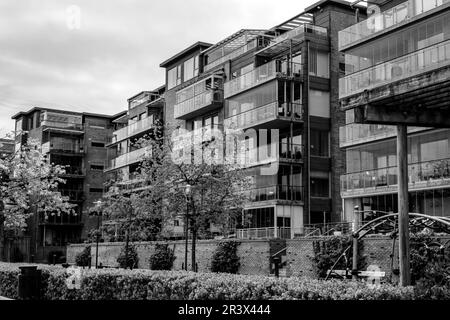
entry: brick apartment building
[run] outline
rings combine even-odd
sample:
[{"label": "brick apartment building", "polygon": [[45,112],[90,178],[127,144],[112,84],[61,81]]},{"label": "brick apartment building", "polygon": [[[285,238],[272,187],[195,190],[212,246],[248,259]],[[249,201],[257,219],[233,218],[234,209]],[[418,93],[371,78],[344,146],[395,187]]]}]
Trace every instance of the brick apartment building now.
[{"label": "brick apartment building", "polygon": [[[348,110],[346,116],[346,125],[341,128],[340,145],[346,151],[346,172],[342,177],[341,193],[344,204],[344,219],[351,221],[355,206],[365,214],[363,218],[368,219],[371,215],[398,212],[397,192],[398,186],[396,127],[392,125],[399,121],[408,123],[408,165],[409,211],[436,216],[450,216],[450,130],[427,128],[431,122],[444,124],[448,128],[448,115],[439,119],[433,116],[440,113],[442,106],[448,105],[450,70],[450,1],[434,0],[398,1],[372,1],[372,5],[368,7],[369,18],[339,32],[339,48],[345,56],[345,75],[340,79],[339,94],[343,108]],[[389,115],[382,120],[381,114]]]},{"label": "brick apartment building", "polygon": [[88,216],[88,210],[102,195],[104,187],[105,173],[106,146],[113,132],[113,119],[123,116],[125,112],[112,116],[89,113],[82,113],[43,108],[33,108],[28,111],[18,113],[11,118],[15,120],[15,141],[16,149],[28,141],[33,140],[39,142],[43,152],[49,155],[50,161],[56,164],[67,166],[66,173],[63,177],[67,182],[59,186],[61,194],[69,197],[71,203],[76,204],[77,215],[71,215],[51,216],[46,219],[42,216],[31,217],[25,235],[29,240],[27,244],[22,241],[22,252],[30,257],[34,256],[35,261],[46,261],[50,252],[64,251],[66,243],[76,243],[87,238],[89,230],[95,228],[96,220]]},{"label": "brick apartment building", "polygon": [[[339,182],[340,176],[345,173],[345,157],[339,146],[339,128],[345,124],[344,114],[339,107],[338,83],[340,74],[344,72],[344,61],[339,53],[337,36],[339,31],[355,23],[355,10],[363,17],[366,7],[352,7],[348,2],[336,0],[318,2],[292,18],[270,29],[264,30],[243,29],[236,32],[216,44],[197,42],[163,62],[159,65],[166,69],[166,86],[164,120],[166,124],[177,124],[189,131],[205,128],[215,128],[225,131],[230,127],[248,131],[255,129],[256,134],[246,134],[245,166],[253,180],[253,189],[248,192],[252,200],[245,209],[252,215],[252,223],[237,231],[238,238],[268,238],[275,237],[290,238],[305,232],[305,227],[311,224],[340,221],[342,217],[342,204]],[[274,153],[263,135],[273,129],[278,129]],[[268,167],[274,167],[278,170],[269,174],[263,174]],[[266,152],[256,152],[258,148]]]}]

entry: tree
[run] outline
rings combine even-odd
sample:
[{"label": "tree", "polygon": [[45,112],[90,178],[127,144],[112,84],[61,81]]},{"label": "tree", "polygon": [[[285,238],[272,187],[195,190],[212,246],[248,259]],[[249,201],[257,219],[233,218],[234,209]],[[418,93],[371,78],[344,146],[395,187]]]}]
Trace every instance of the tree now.
[{"label": "tree", "polygon": [[37,224],[38,217],[42,216],[45,218],[52,215],[71,214],[76,214],[73,208],[75,206],[69,203],[69,198],[62,196],[58,190],[58,186],[66,181],[60,177],[65,173],[65,167],[50,163],[46,155],[42,153],[39,144],[35,141],[30,141],[12,155],[4,159],[0,159],[0,170],[2,174],[0,185],[0,190],[2,201],[7,203],[1,212],[0,223],[2,220],[0,234],[2,233],[4,227],[14,229],[24,229],[27,225],[26,221],[30,217],[34,215]]},{"label": "tree", "polygon": [[[220,133],[201,130],[194,133],[180,134],[180,130],[166,127],[160,129],[166,132],[165,139],[157,135],[142,141],[142,145],[150,150],[142,162],[140,173],[140,178],[147,186],[143,192],[145,206],[155,212],[160,212],[164,221],[172,220],[183,215],[192,236],[192,246],[191,255],[192,270],[195,270],[196,260],[196,241],[199,236],[207,234],[212,226],[218,229],[226,236],[235,221],[242,217],[242,210],[247,198],[244,191],[249,189],[250,181],[242,167],[238,164],[223,160],[223,140]],[[189,194],[184,193],[187,185],[191,186]]]}]

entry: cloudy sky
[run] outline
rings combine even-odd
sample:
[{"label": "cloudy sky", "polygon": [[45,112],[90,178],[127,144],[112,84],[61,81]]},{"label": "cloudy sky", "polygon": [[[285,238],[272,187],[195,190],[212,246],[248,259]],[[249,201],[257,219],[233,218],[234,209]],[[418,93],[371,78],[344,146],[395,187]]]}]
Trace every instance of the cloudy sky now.
[{"label": "cloudy sky", "polygon": [[126,109],[126,99],[141,91],[155,89],[164,83],[164,71],[158,64],[197,41],[214,43],[243,28],[263,29],[272,27],[298,14],[318,0],[281,0],[275,1],[259,0],[89,0],[0,0],[0,136],[13,129],[14,124],[10,117],[17,112],[36,106],[44,106],[69,110],[113,114]]}]

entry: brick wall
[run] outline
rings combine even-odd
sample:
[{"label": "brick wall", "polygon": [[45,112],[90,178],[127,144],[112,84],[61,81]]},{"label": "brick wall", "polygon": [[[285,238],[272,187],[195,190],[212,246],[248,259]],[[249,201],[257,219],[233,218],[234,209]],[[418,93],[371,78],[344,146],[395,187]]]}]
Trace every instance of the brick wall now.
[{"label": "brick wall", "polygon": [[[270,274],[270,242],[263,240],[253,240],[249,241],[242,241],[238,248],[238,254],[240,258],[241,267],[239,271],[240,274],[266,275]],[[211,264],[212,257],[219,242],[212,240],[202,240],[197,242],[196,259],[199,272],[209,272]],[[98,262],[106,266],[117,266],[117,259],[124,244],[123,242],[115,242],[113,243],[100,243],[98,253]],[[138,268],[149,268],[149,257],[154,253],[155,242],[135,242],[139,260]],[[185,241],[173,241],[168,244],[174,251],[176,258],[174,262],[173,270],[182,270],[182,264],[184,263],[185,245]],[[76,244],[67,246],[67,262],[73,264],[75,260],[76,255],[82,251],[86,245],[84,244]],[[94,242],[91,246],[91,259],[93,266],[95,263],[96,247]],[[189,242],[188,255],[188,269],[191,269],[191,242]]]}]

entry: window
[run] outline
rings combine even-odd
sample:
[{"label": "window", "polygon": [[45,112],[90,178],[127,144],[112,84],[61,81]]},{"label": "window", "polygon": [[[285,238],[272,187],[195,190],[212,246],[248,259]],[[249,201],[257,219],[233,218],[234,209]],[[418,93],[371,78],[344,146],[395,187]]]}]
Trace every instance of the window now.
[{"label": "window", "polygon": [[92,147],[96,147],[103,148],[105,147],[105,143],[101,142],[92,142],[91,145]]},{"label": "window", "polygon": [[90,166],[91,170],[102,171],[104,170],[104,166],[102,165],[92,165]]},{"label": "window", "polygon": [[180,84],[181,84],[181,65],[180,65],[168,70],[168,89],[170,89]]},{"label": "window", "polygon": [[176,227],[180,226],[179,220],[174,220],[173,226],[174,225]]},{"label": "window", "polygon": [[89,191],[91,193],[103,193],[103,189],[101,188],[90,188]]},{"label": "window", "polygon": [[311,155],[313,156],[324,157],[328,157],[329,155],[329,135],[328,131],[317,130],[315,129],[311,129],[311,136],[310,140],[311,146]]},{"label": "window", "polygon": [[183,81],[186,81],[198,75],[199,67],[199,56],[198,55],[194,57],[193,57],[188,60],[184,62],[183,69],[184,67],[183,76]]},{"label": "window", "polygon": [[309,73],[312,75],[319,77],[329,78],[329,56],[328,52],[319,50],[312,48],[310,49],[309,66]]},{"label": "window", "polygon": [[314,197],[329,197],[329,179],[327,178],[317,178],[311,177],[310,182],[311,180],[311,196]]},{"label": "window", "polygon": [[309,111],[311,116],[323,117],[328,118],[330,117],[330,97],[329,92],[317,90],[310,90],[309,101]]}]

